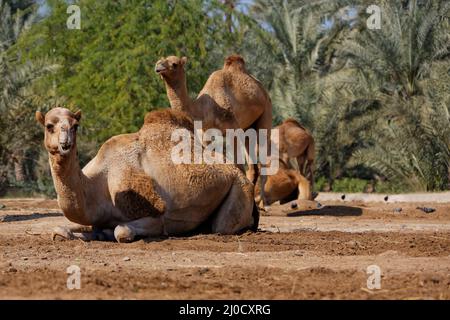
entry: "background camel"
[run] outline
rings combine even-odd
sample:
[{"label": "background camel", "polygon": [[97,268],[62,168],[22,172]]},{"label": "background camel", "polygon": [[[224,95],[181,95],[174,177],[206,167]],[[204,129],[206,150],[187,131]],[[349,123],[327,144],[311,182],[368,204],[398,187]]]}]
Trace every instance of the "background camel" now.
[{"label": "background camel", "polygon": [[311,193],[314,188],[314,170],[315,148],[315,144],[314,139],[310,132],[294,119],[286,119],[282,124],[274,128],[279,130],[279,145],[278,145],[280,157],[284,162],[289,164],[289,160],[296,159],[300,174],[307,177],[310,183]]},{"label": "background camel", "polygon": [[[268,141],[266,141],[270,156],[270,132],[272,125],[272,105],[269,95],[260,82],[247,72],[243,58],[234,54],[226,59],[223,69],[213,72],[196,99],[190,99],[187,91],[185,71],[184,67],[187,61],[186,57],[181,58],[174,56],[163,58],[156,63],[155,70],[165,82],[168,98],[173,109],[186,111],[193,119],[202,121],[204,129],[217,128],[223,132],[227,129],[241,129],[246,130],[252,128],[256,130],[266,129],[268,133]],[[250,165],[246,176],[255,184],[259,174],[257,166]],[[262,175],[261,183],[265,185],[266,177]],[[246,142],[247,156],[250,152],[248,142]],[[266,204],[263,193],[262,198]],[[258,141],[259,146],[262,141]]]},{"label": "background camel", "polygon": [[[312,200],[310,185],[309,181],[295,169],[290,169],[288,164],[280,159],[279,162],[279,168],[276,174],[268,176],[265,188],[265,194],[269,205],[279,201],[283,203],[293,200]],[[258,204],[261,200],[259,189],[260,188],[259,184],[255,184],[255,200]]]},{"label": "background camel", "polygon": [[[232,234],[247,228],[256,229],[258,222],[258,214],[253,197],[253,185],[235,165],[175,165],[171,159],[171,151],[175,143],[171,141],[172,131],[178,129],[193,130],[191,120],[182,112],[173,110],[155,111],[146,115],[144,126],[136,133],[119,135],[112,138],[103,144],[96,156],[81,171],[77,157],[76,134],[81,116],[80,112],[73,113],[64,108],[54,108],[44,116],[41,112],[36,112],[36,118],[45,128],[45,146],[49,154],[50,165],[59,205],[66,217],[78,225],[70,228],[60,227],[54,230],[53,237],[92,239],[109,238],[113,235],[118,242],[129,242],[140,236],[174,235],[191,231],[207,220],[210,221],[210,230],[215,233]],[[92,229],[105,232],[88,232]]]}]

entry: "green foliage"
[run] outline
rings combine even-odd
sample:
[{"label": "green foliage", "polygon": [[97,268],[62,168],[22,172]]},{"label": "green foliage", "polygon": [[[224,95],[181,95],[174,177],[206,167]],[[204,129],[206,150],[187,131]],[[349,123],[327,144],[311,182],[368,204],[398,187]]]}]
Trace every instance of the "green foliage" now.
[{"label": "green foliage", "polygon": [[[376,121],[363,132],[363,139],[368,143],[354,152],[354,160],[349,163],[365,164],[391,180],[400,181],[410,189],[417,191],[442,190],[448,188],[449,180],[450,138],[449,100],[450,64],[450,42],[449,25],[450,3],[443,1],[430,1],[426,2],[410,1],[407,7],[393,1],[383,1],[383,9],[385,25],[380,32],[364,30],[347,41],[341,53],[352,62],[352,68],[360,81],[354,85],[350,85],[351,96],[367,96],[380,101],[382,107],[375,117],[361,113],[357,118],[361,121],[370,117]],[[370,82],[372,87],[359,85]],[[368,92],[367,87],[373,90]]]},{"label": "green foliage", "polygon": [[[138,130],[142,123],[144,114],[151,110],[168,106],[164,85],[154,71],[155,62],[162,56],[173,55],[185,55],[189,57],[188,72],[188,83],[190,91],[194,93],[199,91],[212,71],[222,65],[227,45],[223,40],[225,32],[221,5],[213,1],[192,0],[184,1],[174,1],[156,0],[151,2],[142,0],[122,1],[95,1],[83,0],[75,2],[81,9],[81,30],[71,30],[65,27],[68,15],[66,2],[61,0],[50,0],[49,4],[50,10],[49,16],[36,25],[29,36],[22,39],[19,47],[27,52],[26,57],[33,58],[47,56],[53,57],[63,66],[58,74],[47,79],[47,88],[55,85],[55,95],[67,97],[73,108],[81,108],[84,114],[83,125],[86,129],[83,133],[90,141],[97,140],[97,145],[113,135]],[[221,56],[209,54],[221,47]]]},{"label": "green foliage", "polygon": [[[385,0],[378,3],[382,8],[382,30],[369,30],[365,27],[368,14],[364,11],[371,2],[362,0],[351,3],[344,1],[293,1],[283,0],[273,1],[257,0],[252,7],[254,17],[266,26],[266,32],[259,41],[266,44],[266,55],[272,58],[271,81],[266,83],[270,89],[275,109],[276,123],[288,117],[295,117],[313,132],[316,140],[317,172],[327,178],[320,181],[332,185],[334,189],[344,186],[343,177],[354,177],[370,179],[380,176],[396,186],[400,185],[406,190],[441,190],[449,187],[449,82],[450,34],[449,19],[450,3],[441,0],[423,1],[400,1]],[[328,21],[328,27],[324,27],[323,21]]]},{"label": "green foliage", "polygon": [[[0,0],[0,18],[2,27],[0,33],[0,128],[1,132],[0,139],[0,193],[5,191],[6,186],[13,184],[23,185],[37,179],[34,175],[34,162],[40,149],[37,141],[42,139],[40,131],[35,124],[34,111],[38,108],[40,98],[33,88],[37,80],[50,73],[55,72],[57,66],[47,59],[43,58],[32,61],[20,62],[20,51],[13,50],[18,38],[29,29],[35,18],[35,7],[31,1],[6,1]],[[9,168],[13,167],[14,171]]]},{"label": "green foliage", "polygon": [[343,178],[341,179],[335,180],[333,186],[333,191],[336,192],[340,192],[359,193],[364,192],[368,182],[365,180],[353,178]]},{"label": "green foliage", "polygon": [[[6,181],[18,186],[28,186],[51,195],[53,191],[49,174],[46,154],[42,149],[42,130],[34,122],[33,116],[35,109],[48,110],[58,104],[84,110],[78,150],[83,165],[96,153],[100,144],[113,135],[139,130],[146,112],[169,105],[163,84],[152,68],[160,57],[170,55],[186,55],[189,59],[187,67],[189,91],[194,95],[201,89],[212,71],[220,68],[226,55],[236,52],[244,55],[249,70],[269,89],[274,107],[274,126],[288,117],[294,117],[314,133],[316,144],[317,188],[343,192],[361,192],[371,183],[377,192],[390,193],[405,191],[438,190],[449,189],[450,179],[450,3],[444,0],[382,0],[376,3],[382,7],[382,30],[368,30],[366,26],[368,0],[297,1],[289,0],[253,0],[244,11],[236,10],[238,1],[200,0],[171,1],[163,0],[74,1],[47,0],[48,13],[36,21],[36,7],[33,0],[0,0],[0,167],[0,192]],[[66,26],[68,3],[75,3],[81,8],[81,30],[69,30]],[[25,182],[14,182],[21,168],[28,177]]]}]

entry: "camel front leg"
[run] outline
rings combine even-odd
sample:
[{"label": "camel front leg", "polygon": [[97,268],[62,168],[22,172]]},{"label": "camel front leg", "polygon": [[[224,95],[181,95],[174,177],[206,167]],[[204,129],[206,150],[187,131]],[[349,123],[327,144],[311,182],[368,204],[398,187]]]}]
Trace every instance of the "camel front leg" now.
[{"label": "camel front leg", "polygon": [[[257,175],[256,172],[255,168],[256,164],[255,165],[253,159],[250,158],[250,153],[253,152],[256,154],[256,148],[255,150],[251,150],[250,141],[250,139],[245,139],[245,160],[247,164],[247,170],[245,173],[248,180],[254,184],[256,184]],[[236,151],[235,154],[237,154]]]},{"label": "camel front leg", "polygon": [[118,243],[125,243],[134,241],[138,237],[144,237],[159,236],[166,235],[166,232],[164,226],[163,216],[159,217],[146,217],[131,221],[117,226],[114,230],[114,236]]},{"label": "camel front leg", "polygon": [[112,230],[103,230],[95,228],[88,226],[75,225],[67,227],[61,226],[55,227],[52,232],[51,238],[54,242],[58,238],[69,240],[79,239],[85,241],[96,241],[94,240],[103,241],[111,241],[115,238],[113,238]]},{"label": "camel front leg", "polygon": [[[267,108],[254,125],[254,127],[258,133],[257,154],[261,157],[260,150],[261,146],[265,144],[267,155],[266,153],[267,159],[271,159],[271,140],[272,118],[272,107],[271,102],[267,107]],[[263,165],[259,158],[258,165],[254,167],[258,169],[255,180],[256,181],[259,175],[261,177],[260,182],[260,193],[264,206],[268,206],[268,200],[265,194],[265,187],[267,180],[267,176],[264,174],[262,174],[262,165],[266,168],[271,166],[268,164]],[[267,130],[267,134],[264,141],[260,141],[260,130]]]}]

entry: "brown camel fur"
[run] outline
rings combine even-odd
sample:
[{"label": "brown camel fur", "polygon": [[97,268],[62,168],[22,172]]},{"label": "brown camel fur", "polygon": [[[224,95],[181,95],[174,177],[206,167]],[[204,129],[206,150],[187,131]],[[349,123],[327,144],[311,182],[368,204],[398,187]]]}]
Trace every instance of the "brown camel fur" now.
[{"label": "brown camel fur", "polygon": [[40,112],[36,112],[36,120],[45,127],[45,146],[49,154],[50,165],[59,205],[67,219],[77,224],[69,228],[59,227],[54,230],[53,239],[57,236],[69,239],[78,238],[86,240],[103,239],[115,239],[119,242],[131,242],[137,237],[143,237],[181,234],[195,230],[202,224],[209,223],[209,230],[214,233],[233,234],[249,228],[256,229],[259,217],[253,198],[253,185],[235,165],[222,165],[174,164],[171,157],[171,151],[176,144],[171,140],[172,132],[177,129],[185,129],[192,133],[193,129],[191,119],[182,112],[168,109],[147,114],[144,125],[137,133],[118,135],[105,142],[95,157],[81,170],[77,155],[76,134],[82,112],[73,113],[66,108],[54,108],[44,115]]},{"label": "brown camel fur", "polygon": [[307,177],[310,182],[311,192],[314,188],[314,171],[315,149],[315,144],[314,139],[310,132],[294,119],[287,119],[280,125],[274,128],[279,130],[279,145],[278,145],[280,157],[285,163],[289,163],[289,159],[296,159],[300,174]]},{"label": "brown camel fur", "polygon": [[[279,161],[279,168],[276,174],[267,177],[267,181],[265,187],[265,194],[269,205],[279,201],[283,203],[293,200],[312,200],[312,198],[309,181],[295,169],[290,169],[288,165],[281,158]],[[259,184],[255,184],[255,200],[257,204],[261,201],[259,189]]]},{"label": "brown camel fur", "polygon": [[[226,59],[223,68],[212,73],[196,99],[190,99],[187,91],[185,71],[184,67],[187,61],[186,57],[181,58],[174,56],[163,58],[156,63],[155,70],[164,80],[169,101],[173,109],[186,111],[195,120],[201,121],[204,129],[216,128],[225,133],[225,129],[241,129],[246,130],[252,128],[256,130],[266,129],[268,134],[267,144],[270,157],[270,132],[272,125],[272,105],[269,95],[260,82],[247,72],[243,58],[237,55],[232,55]],[[250,165],[246,176],[255,183],[259,174],[257,166]],[[246,141],[247,160],[248,159],[249,149],[248,141]],[[262,175],[261,183],[265,185],[266,177]],[[262,142],[258,141],[258,146]]]}]

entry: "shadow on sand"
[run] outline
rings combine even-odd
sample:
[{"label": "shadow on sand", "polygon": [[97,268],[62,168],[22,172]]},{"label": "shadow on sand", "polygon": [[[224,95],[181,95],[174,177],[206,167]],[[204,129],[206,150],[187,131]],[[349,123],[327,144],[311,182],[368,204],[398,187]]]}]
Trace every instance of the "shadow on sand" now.
[{"label": "shadow on sand", "polygon": [[8,214],[2,217],[0,217],[0,222],[10,222],[25,221],[32,220],[49,217],[59,217],[63,216],[63,214],[59,212],[51,212],[47,213],[34,213],[26,215],[21,214],[21,215],[16,214],[12,214],[12,215]]},{"label": "shadow on sand", "polygon": [[358,216],[362,215],[362,210],[361,208],[346,206],[336,206],[330,205],[332,206],[325,206],[319,209],[303,210],[287,213],[288,218],[289,217],[308,216],[312,215],[325,216]]}]

